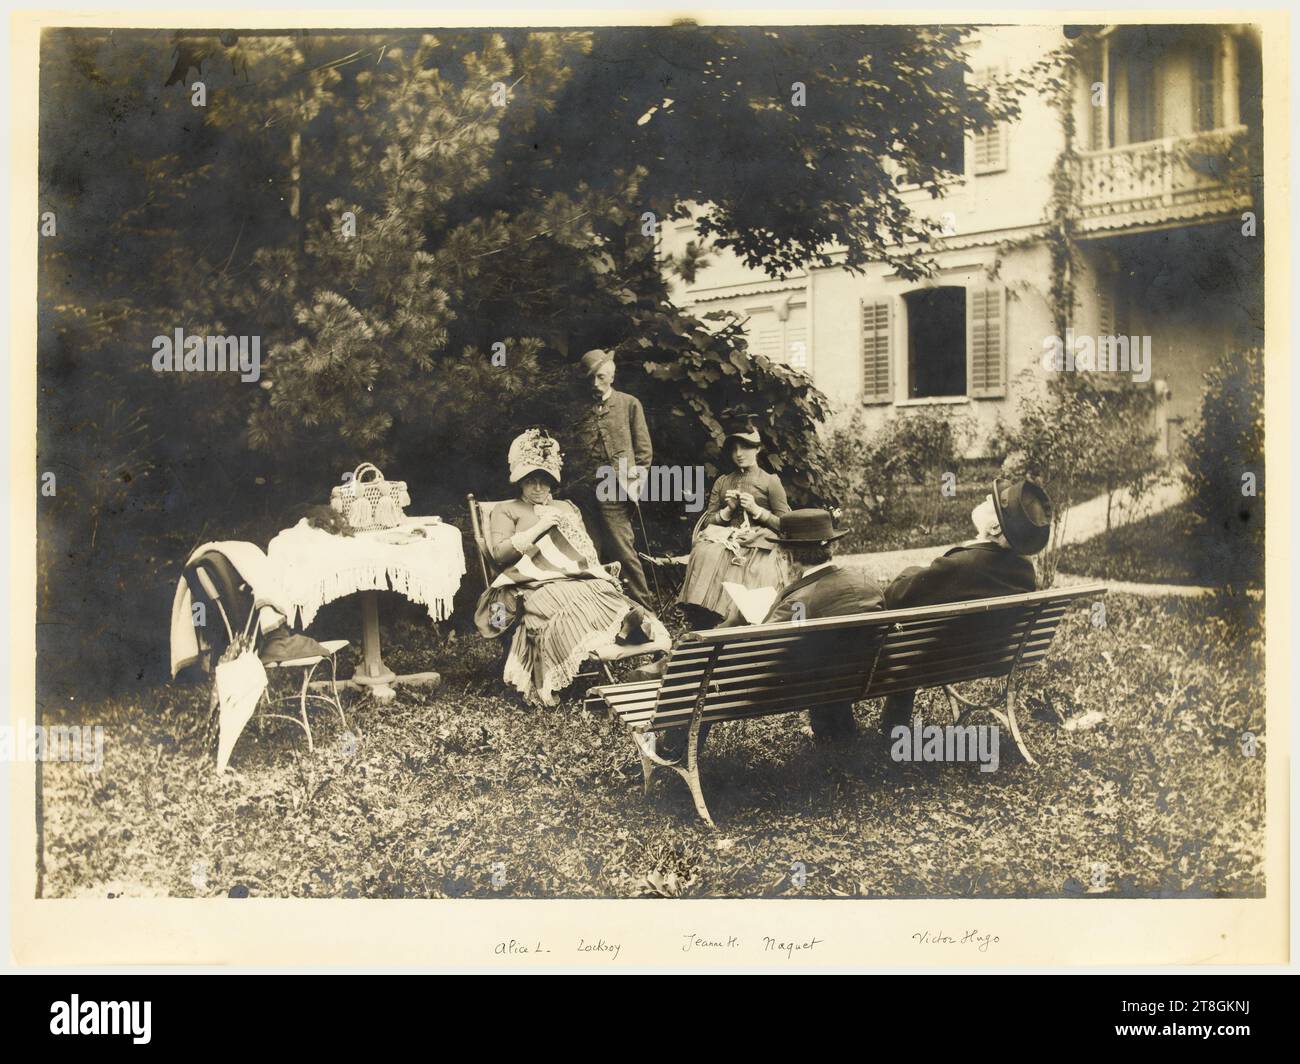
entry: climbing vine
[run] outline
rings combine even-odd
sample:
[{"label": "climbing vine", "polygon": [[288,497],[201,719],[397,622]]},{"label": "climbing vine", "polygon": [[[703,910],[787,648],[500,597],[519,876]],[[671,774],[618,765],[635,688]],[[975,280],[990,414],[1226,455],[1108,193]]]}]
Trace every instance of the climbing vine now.
[{"label": "climbing vine", "polygon": [[1077,261],[1074,208],[1079,159],[1075,143],[1076,125],[1072,95],[1073,87],[1072,71],[1078,60],[1077,48],[1072,46],[1051,53],[1043,62],[1043,78],[1048,97],[1056,111],[1063,135],[1063,148],[1054,161],[1050,175],[1051,191],[1046,211],[1045,228],[1030,235],[1002,242],[997,246],[994,261],[987,271],[991,280],[998,276],[1004,257],[1012,252],[1046,245],[1051,259],[1047,299],[1058,335],[1063,335],[1072,319],[1076,300],[1075,277]]}]

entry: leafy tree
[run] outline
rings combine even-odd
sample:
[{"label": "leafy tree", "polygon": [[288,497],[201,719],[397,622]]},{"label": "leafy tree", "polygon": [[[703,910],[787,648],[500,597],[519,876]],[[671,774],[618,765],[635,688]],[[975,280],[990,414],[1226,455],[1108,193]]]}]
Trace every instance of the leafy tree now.
[{"label": "leafy tree", "polygon": [[1238,587],[1262,581],[1264,566],[1264,361],[1262,349],[1251,348],[1226,356],[1206,374],[1200,419],[1187,441],[1187,470],[1185,475],[1192,510],[1203,530],[1206,551],[1226,585]]},{"label": "leafy tree", "polygon": [[[682,28],[636,30],[244,35],[77,30],[49,32],[42,45],[41,208],[56,212],[60,234],[41,245],[41,462],[122,467],[131,492],[114,504],[114,535],[90,548],[85,507],[65,497],[44,516],[71,550],[44,553],[44,564],[84,572],[168,555],[214,530],[265,539],[295,503],[322,500],[341,472],[368,458],[410,481],[418,509],[447,511],[463,490],[499,490],[508,438],[528,424],[570,427],[576,419],[576,356],[597,343],[619,349],[622,384],[646,402],[660,462],[721,466],[719,411],[738,404],[755,411],[772,444],[772,463],[800,502],[834,501],[840,489],[817,434],[827,403],[806,376],[749,351],[734,323],[705,323],[670,303],[656,226],[695,210],[702,234],[776,276],[845,247],[849,269],[884,259],[909,276],[925,271],[924,240],[933,230],[897,194],[905,180],[938,191],[951,176],[964,131],[1013,116],[1024,81],[997,93],[963,87],[962,29],[938,27]],[[261,337],[263,376],[158,374],[150,368],[151,338],[174,331]],[[114,435],[111,403],[125,399],[151,442],[148,465],[133,460],[131,439]],[[664,506],[649,515],[672,528],[676,514]],[[698,267],[698,250],[675,267]]]}]

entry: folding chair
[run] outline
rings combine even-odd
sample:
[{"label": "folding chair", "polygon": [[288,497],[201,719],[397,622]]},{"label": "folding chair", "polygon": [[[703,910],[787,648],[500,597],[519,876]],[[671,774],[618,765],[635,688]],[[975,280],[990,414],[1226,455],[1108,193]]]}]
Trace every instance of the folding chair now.
[{"label": "folding chair", "polygon": [[[214,667],[222,652],[236,638],[233,621],[242,616],[248,617],[241,629],[246,637],[253,632],[255,647],[262,633],[254,627],[265,604],[255,599],[250,588],[223,553],[208,550],[187,567],[184,575],[193,597],[214,606],[223,623],[226,644],[220,645],[212,639],[207,625],[199,626],[200,646],[206,645],[210,654],[209,671]],[[298,717],[274,712],[263,712],[258,716],[288,721],[302,728],[307,738],[309,752],[314,751],[314,742],[307,715],[307,702],[313,700],[323,702],[336,710],[344,728],[348,727],[337,686],[337,653],[348,645],[348,640],[330,640],[321,642],[327,653],[285,660],[269,660],[259,652],[263,666],[267,671],[304,669],[300,693],[272,698],[269,690],[263,695],[268,708],[297,701],[299,705]],[[330,665],[330,696],[311,692],[309,686],[315,671],[328,658]]]},{"label": "folding chair", "polygon": [[[499,571],[493,560],[488,546],[485,532],[493,510],[502,501],[478,501],[472,493],[467,496],[471,530],[478,556],[485,589],[490,588]],[[665,629],[660,638],[650,643],[627,646],[612,645],[593,651],[589,660],[597,667],[593,671],[580,673],[580,677],[603,675],[608,682],[616,682],[609,663],[648,654],[668,651],[671,642]],[[617,578],[621,568],[619,561],[603,566],[607,571]]]}]

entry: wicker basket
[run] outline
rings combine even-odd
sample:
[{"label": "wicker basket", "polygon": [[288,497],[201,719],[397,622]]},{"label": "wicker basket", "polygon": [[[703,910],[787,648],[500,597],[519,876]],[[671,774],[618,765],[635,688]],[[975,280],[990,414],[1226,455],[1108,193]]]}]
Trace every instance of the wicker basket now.
[{"label": "wicker basket", "polygon": [[411,504],[405,481],[387,481],[380,470],[371,463],[363,463],[356,468],[349,480],[331,490],[330,505],[334,510],[344,515],[350,527],[359,532],[392,528],[400,524],[404,516],[404,508]]}]

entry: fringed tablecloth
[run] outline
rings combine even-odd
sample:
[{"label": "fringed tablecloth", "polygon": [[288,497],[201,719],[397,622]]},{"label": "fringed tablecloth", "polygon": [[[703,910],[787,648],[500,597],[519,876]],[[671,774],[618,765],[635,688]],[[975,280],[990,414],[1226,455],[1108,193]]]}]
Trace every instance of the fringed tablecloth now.
[{"label": "fringed tablecloth", "polygon": [[301,615],[301,628],[309,626],[323,604],[362,591],[395,591],[427,608],[431,620],[439,621],[450,617],[453,599],[466,568],[460,529],[444,523],[429,524],[429,518],[407,517],[403,525],[386,531],[359,533],[351,537],[334,535],[309,526],[305,520],[278,534],[268,545],[267,554],[288,600]]}]

